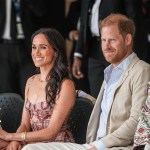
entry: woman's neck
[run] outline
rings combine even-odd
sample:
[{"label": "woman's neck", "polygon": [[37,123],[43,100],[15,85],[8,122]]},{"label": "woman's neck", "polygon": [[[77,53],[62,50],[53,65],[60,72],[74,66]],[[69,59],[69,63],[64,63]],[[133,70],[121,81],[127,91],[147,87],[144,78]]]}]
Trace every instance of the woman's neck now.
[{"label": "woman's neck", "polygon": [[40,67],[40,70],[39,79],[42,83],[42,81],[45,82],[46,82],[48,73],[49,73],[52,67],[51,64],[50,66],[46,66]]}]

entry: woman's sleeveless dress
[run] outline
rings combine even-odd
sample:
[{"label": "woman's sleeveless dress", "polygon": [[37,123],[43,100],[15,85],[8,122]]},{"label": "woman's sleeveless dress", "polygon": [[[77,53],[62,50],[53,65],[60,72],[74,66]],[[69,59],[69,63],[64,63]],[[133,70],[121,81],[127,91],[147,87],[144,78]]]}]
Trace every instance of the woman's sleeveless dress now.
[{"label": "woman's sleeveless dress", "polygon": [[[40,130],[46,128],[49,124],[52,113],[53,112],[51,108],[50,107],[49,103],[48,103],[45,101],[40,102],[36,104],[33,104],[28,100],[27,99],[25,107],[28,112],[29,112],[30,116],[30,118],[31,130],[34,131]],[[68,130],[67,121],[65,121],[56,138],[54,141],[57,142],[74,142],[74,140],[73,140],[71,132]]]}]

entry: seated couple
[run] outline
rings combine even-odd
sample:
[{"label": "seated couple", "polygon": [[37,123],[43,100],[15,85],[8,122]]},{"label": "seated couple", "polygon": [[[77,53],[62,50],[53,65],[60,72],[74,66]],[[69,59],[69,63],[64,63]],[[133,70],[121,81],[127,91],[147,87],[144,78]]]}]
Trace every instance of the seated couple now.
[{"label": "seated couple", "polygon": [[[22,150],[33,150],[37,149],[42,150],[105,150],[109,149],[116,150],[129,150],[133,149],[133,145],[134,135],[137,127],[139,115],[143,104],[147,97],[147,84],[150,79],[150,65],[139,59],[132,49],[135,30],[135,26],[132,20],[121,14],[111,14],[103,20],[100,24],[101,39],[102,45],[102,49],[105,59],[111,64],[104,70],[104,81],[97,99],[87,127],[87,131],[86,144],[78,144],[74,143],[70,132],[67,130],[65,122],[70,111],[74,104],[75,94],[74,86],[72,82],[69,78],[66,69],[65,60],[61,56],[63,47],[60,45],[62,41],[59,35],[56,39],[56,31],[48,32],[50,29],[39,30],[33,37],[32,46],[32,55],[35,65],[40,68],[40,73],[29,79],[27,83],[26,100],[23,112],[22,122],[16,133],[8,133],[1,129],[0,132],[0,139],[8,143],[7,149],[21,149],[22,143],[24,142],[29,143],[23,147]],[[46,120],[44,117],[44,125],[40,122],[37,129],[37,124],[34,120],[40,120],[43,116],[37,116],[35,112],[31,109],[46,108],[50,105],[51,111],[51,116]],[[47,102],[42,102],[44,92],[40,94],[40,91],[46,88],[46,98]],[[30,125],[34,131],[30,132]],[[53,41],[48,38],[50,36]],[[45,71],[49,68],[49,71]]]}]

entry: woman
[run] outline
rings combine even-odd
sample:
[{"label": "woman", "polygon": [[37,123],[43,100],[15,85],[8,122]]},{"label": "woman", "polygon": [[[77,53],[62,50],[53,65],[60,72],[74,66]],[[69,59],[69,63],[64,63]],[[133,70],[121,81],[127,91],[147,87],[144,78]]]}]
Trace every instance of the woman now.
[{"label": "woman", "polygon": [[0,128],[0,148],[5,146],[9,150],[20,150],[24,144],[38,142],[49,142],[53,141],[70,142],[74,142],[71,134],[68,130],[66,122],[69,114],[74,104],[75,100],[75,88],[73,83],[69,77],[69,73],[68,68],[67,61],[65,53],[65,44],[64,40],[59,32],[54,29],[44,28],[34,33],[31,39],[32,43],[32,58],[34,63],[37,68],[37,74],[36,74],[29,78],[26,84],[25,95],[25,102],[23,110],[22,119],[21,124],[16,133],[8,133]]}]

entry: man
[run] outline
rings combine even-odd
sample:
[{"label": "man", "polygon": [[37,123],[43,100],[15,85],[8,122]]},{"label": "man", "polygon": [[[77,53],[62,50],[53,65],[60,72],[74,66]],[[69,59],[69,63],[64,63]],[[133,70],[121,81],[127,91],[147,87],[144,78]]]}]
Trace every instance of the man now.
[{"label": "man", "polygon": [[[83,78],[83,77],[87,77],[88,78],[89,86],[89,90],[91,95],[96,98],[98,94],[104,78],[103,73],[104,69],[108,66],[108,64],[105,60],[101,51],[101,46],[99,41],[100,37],[98,26],[98,22],[106,17],[112,13],[119,13],[127,15],[128,17],[133,19],[136,25],[137,30],[136,31],[135,41],[134,42],[136,47],[135,51],[138,52],[137,55],[139,54],[140,58],[144,52],[146,45],[142,42],[147,40],[143,37],[145,33],[140,29],[144,29],[141,25],[143,19],[144,19],[143,15],[140,10],[141,10],[142,4],[141,0],[82,0],[81,6],[80,23],[79,35],[79,39],[77,43],[74,55],[74,61],[73,65],[72,70],[74,77],[78,79],[79,80]],[[86,69],[88,70],[83,72],[82,68],[88,68]],[[144,49],[143,47],[144,44]]]},{"label": "man", "polygon": [[[111,64],[105,69],[104,74],[104,81],[95,105],[89,121],[87,131],[86,144],[82,145],[71,143],[47,143],[38,144],[38,143],[25,146],[23,150],[41,149],[54,150],[99,150],[108,149],[123,150],[127,150],[132,148],[134,134],[135,132],[138,120],[138,116],[142,106],[147,96],[147,83],[150,79],[150,65],[139,59],[132,49],[133,45],[133,39],[135,31],[135,26],[132,20],[123,15],[119,14],[111,14],[102,21],[100,25],[101,38],[102,44],[102,49],[105,59]],[[28,140],[28,133],[25,139]]]},{"label": "man", "polygon": [[[0,68],[1,72],[0,77],[0,85],[1,83],[0,89],[0,93],[4,93],[11,92],[20,94],[22,96],[24,95],[24,91],[26,80],[33,72],[35,69],[32,62],[31,57],[30,50],[28,45],[29,43],[27,42],[30,38],[32,31],[30,30],[33,26],[31,21],[30,24],[29,28],[24,23],[24,21],[22,17],[23,12],[22,7],[22,0],[10,0],[1,0],[0,3]],[[26,35],[27,31],[31,34],[27,37]]]},{"label": "man", "polygon": [[[78,40],[78,35],[79,37],[78,33],[80,22],[80,18],[81,2],[83,0],[75,0],[77,1],[72,1],[70,4],[69,10],[66,18],[66,38],[70,40],[72,43],[71,49],[69,50],[70,52],[69,61],[70,59],[70,67],[72,68],[74,56],[75,48],[76,48],[76,44]],[[89,88],[87,76],[85,75],[85,76],[79,80],[75,78],[73,77],[75,76],[72,76],[75,83],[77,91],[79,89],[87,93],[90,93]],[[83,71],[87,71],[86,67],[87,65],[82,64],[82,71],[84,74],[87,74]],[[81,61],[84,62],[86,61]]]}]

